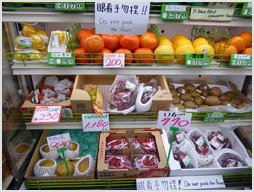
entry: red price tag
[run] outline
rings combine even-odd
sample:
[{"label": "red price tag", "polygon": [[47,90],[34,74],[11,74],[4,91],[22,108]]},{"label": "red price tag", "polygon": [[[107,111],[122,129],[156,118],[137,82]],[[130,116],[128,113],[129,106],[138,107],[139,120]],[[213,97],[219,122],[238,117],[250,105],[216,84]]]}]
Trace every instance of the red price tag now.
[{"label": "red price tag", "polygon": [[66,148],[64,147],[69,148],[71,147],[71,141],[69,133],[67,133],[65,134],[58,135],[47,137],[47,141],[50,151],[55,151],[59,149]]},{"label": "red price tag", "polygon": [[159,111],[157,124],[157,128],[164,129],[172,127],[186,128],[190,126],[191,122],[192,113],[175,112],[167,111]]},{"label": "red price tag", "polygon": [[60,105],[37,105],[35,108],[31,122],[31,124],[46,124],[59,123],[60,121],[61,116],[62,112],[62,106]]},{"label": "red price tag", "polygon": [[103,67],[106,68],[124,68],[125,64],[125,54],[123,53],[104,53],[104,58]]},{"label": "red price tag", "polygon": [[101,116],[96,114],[82,114],[82,118],[83,128],[84,131],[108,131],[109,129],[109,118],[108,113],[103,113],[105,114]]}]

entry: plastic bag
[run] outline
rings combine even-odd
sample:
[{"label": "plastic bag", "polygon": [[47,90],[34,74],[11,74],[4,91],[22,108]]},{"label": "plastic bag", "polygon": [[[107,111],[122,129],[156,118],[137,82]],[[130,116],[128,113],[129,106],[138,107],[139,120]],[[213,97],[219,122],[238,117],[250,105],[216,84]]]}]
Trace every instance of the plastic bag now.
[{"label": "plastic bag", "polygon": [[106,155],[105,162],[108,166],[109,169],[130,169],[132,168],[131,165],[130,157],[125,155]]},{"label": "plastic bag", "polygon": [[135,162],[135,168],[157,168],[159,163],[159,160],[158,155],[152,154],[140,154],[136,155],[134,160]]},{"label": "plastic bag", "polygon": [[111,87],[108,98],[107,109],[110,112],[119,112],[125,114],[127,114],[135,110],[135,104],[137,93],[138,82],[138,78],[134,75],[127,75],[129,76],[121,75],[117,75]]},{"label": "plastic bag", "polygon": [[45,78],[44,82],[44,86],[48,86],[55,87],[55,84],[57,84],[59,80],[57,76],[49,76]]},{"label": "plastic bag", "polygon": [[141,149],[142,151],[142,153],[155,153],[157,151],[155,139],[153,138],[140,138],[136,137],[135,139],[134,137],[134,141],[133,143],[134,149]]},{"label": "plastic bag", "polygon": [[219,150],[223,148],[228,148],[232,149],[232,144],[230,140],[225,136],[223,134],[220,130],[208,130],[210,131],[206,131],[207,138],[212,149],[215,150]]},{"label": "plastic bag", "polygon": [[145,83],[140,84],[139,88],[138,89],[138,93],[135,105],[136,105],[136,111],[139,112],[143,112],[150,111],[152,105],[153,97],[156,93],[157,91],[161,90],[161,87],[160,87],[155,79],[151,79],[148,83],[144,84]]}]

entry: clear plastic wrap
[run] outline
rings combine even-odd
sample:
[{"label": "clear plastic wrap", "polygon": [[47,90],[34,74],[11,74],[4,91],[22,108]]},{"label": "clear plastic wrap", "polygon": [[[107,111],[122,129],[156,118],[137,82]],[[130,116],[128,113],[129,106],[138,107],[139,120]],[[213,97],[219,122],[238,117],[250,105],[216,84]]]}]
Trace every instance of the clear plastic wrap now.
[{"label": "clear plastic wrap", "polygon": [[142,153],[153,153],[157,152],[157,150],[156,143],[154,138],[139,138],[138,137],[134,138],[133,146],[134,144],[134,149],[141,149]]},{"label": "clear plastic wrap", "polygon": [[188,153],[188,149],[186,154],[186,152],[183,152],[187,150],[183,150],[183,149],[178,147],[174,147],[172,150],[174,159],[178,161],[179,162],[182,169],[189,169],[196,168],[198,167],[197,162],[197,161],[192,154],[191,155],[189,151]]},{"label": "clear plastic wrap", "polygon": [[134,75],[127,75],[129,76],[121,75],[117,75],[111,87],[108,98],[108,103],[107,110],[110,112],[119,112],[125,114],[129,113],[135,110],[135,103],[137,95],[138,82],[138,78]]},{"label": "clear plastic wrap", "polygon": [[157,168],[159,163],[159,160],[158,155],[152,154],[137,154],[139,155],[135,155],[135,160],[134,158],[135,164],[135,168],[139,169],[140,168]]},{"label": "clear plastic wrap", "polygon": [[213,130],[209,131],[206,131],[207,138],[209,142],[209,143],[213,150],[219,150],[223,148],[228,148],[232,149],[232,144],[230,140],[225,136],[224,136],[222,132],[218,130]]},{"label": "clear plastic wrap", "polygon": [[215,159],[217,166],[225,168],[242,167],[246,166],[246,164],[241,155],[234,151],[235,150],[229,149],[222,149]]},{"label": "clear plastic wrap", "polygon": [[123,153],[123,150],[126,149],[130,148],[130,146],[129,139],[127,138],[118,138],[116,139],[107,139],[106,148],[106,153],[116,154],[119,153]]},{"label": "clear plastic wrap", "polygon": [[106,155],[105,162],[108,166],[109,169],[130,169],[132,168],[131,165],[130,157],[125,155]]}]

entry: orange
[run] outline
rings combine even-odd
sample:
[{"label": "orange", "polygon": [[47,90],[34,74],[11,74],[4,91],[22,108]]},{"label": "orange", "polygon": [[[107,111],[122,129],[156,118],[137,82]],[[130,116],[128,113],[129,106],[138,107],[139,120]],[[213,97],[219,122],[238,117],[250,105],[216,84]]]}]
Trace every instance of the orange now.
[{"label": "orange", "polygon": [[[224,52],[223,54],[223,49],[220,50],[220,54],[226,55],[237,54],[238,52],[236,47],[232,45],[228,46],[230,47],[226,47]],[[229,56],[219,56],[219,59],[224,60],[230,60],[231,57]]]},{"label": "orange", "polygon": [[214,46],[214,45],[216,41],[217,40],[213,37],[210,37],[207,39],[209,43],[209,45]]},{"label": "orange", "polygon": [[120,38],[120,47],[123,48],[131,50],[129,51],[133,51],[138,48],[139,48],[140,42],[140,37],[137,35],[121,35]]},{"label": "orange", "polygon": [[231,45],[235,46],[237,49],[239,54],[241,52],[246,48],[245,45],[244,39],[240,36],[236,36],[232,38],[231,41]]},{"label": "orange", "polygon": [[[153,61],[154,56],[153,55],[153,51],[151,49],[145,48],[139,48],[135,50],[134,55],[134,59],[136,59],[136,62],[139,63],[152,63]],[[149,59],[147,60],[143,60],[144,59]],[[141,59],[142,59],[142,60],[138,60]],[[143,54],[145,55],[142,55]]]},{"label": "orange", "polygon": [[246,32],[242,33],[239,35],[239,36],[243,38],[245,43],[245,47],[248,47],[252,45],[252,33]]},{"label": "orange", "polygon": [[101,37],[104,42],[104,47],[112,51],[113,51],[119,48],[119,35],[104,34],[102,35],[101,36]]},{"label": "orange", "polygon": [[142,49],[143,48],[148,48],[154,50],[157,46],[157,40],[156,36],[152,33],[151,32],[147,32],[146,34],[141,36],[140,41]]},{"label": "orange", "polygon": [[248,48],[247,48],[241,53],[244,54],[252,55],[252,47]]},{"label": "orange", "polygon": [[88,29],[80,29],[77,34],[77,37],[78,41],[82,41],[80,40],[84,37],[87,37],[94,34],[93,33],[93,32]]},{"label": "orange", "polygon": [[125,64],[130,63],[132,63],[133,56],[131,51],[127,49],[121,48],[119,49],[118,49],[114,52],[117,53],[125,53]]},{"label": "orange", "polygon": [[108,48],[103,48],[102,51],[99,52],[99,54],[95,54],[91,57],[93,57],[93,62],[96,63],[101,63],[99,64],[103,63],[103,55],[104,57],[103,53],[112,53],[111,50],[107,49]]},{"label": "orange", "polygon": [[[92,62],[90,60],[90,57],[91,59],[90,54],[75,54],[76,62],[76,63],[80,63],[85,64],[83,63],[88,63]],[[73,51],[75,53],[86,53],[84,48],[78,48]]]},{"label": "orange", "polygon": [[94,28],[92,28],[91,31],[93,34],[96,34],[96,29]]},{"label": "orange", "polygon": [[217,43],[215,43],[213,47],[214,49],[214,53],[216,54],[220,54],[220,52],[223,52],[225,45],[227,48],[229,44],[228,42],[226,46],[225,43],[226,42],[220,42],[222,43],[219,42]]},{"label": "orange", "polygon": [[82,43],[82,47],[87,51],[85,52],[92,53],[97,53],[101,51],[104,47],[104,42],[100,36],[96,35],[92,35],[88,37],[84,39],[84,37],[81,42]]}]

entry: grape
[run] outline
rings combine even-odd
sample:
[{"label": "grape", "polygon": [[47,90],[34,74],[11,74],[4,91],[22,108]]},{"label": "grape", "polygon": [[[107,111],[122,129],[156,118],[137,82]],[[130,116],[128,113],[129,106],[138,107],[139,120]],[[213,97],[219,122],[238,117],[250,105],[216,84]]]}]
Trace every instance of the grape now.
[{"label": "grape", "polygon": [[92,89],[90,93],[91,96],[96,96],[97,92],[97,90],[96,89]]},{"label": "grape", "polygon": [[93,103],[95,102],[97,98],[95,97],[97,96],[91,96],[91,99]]}]

